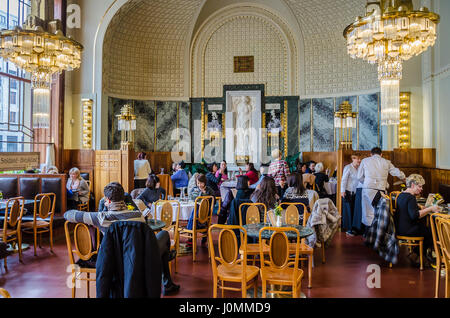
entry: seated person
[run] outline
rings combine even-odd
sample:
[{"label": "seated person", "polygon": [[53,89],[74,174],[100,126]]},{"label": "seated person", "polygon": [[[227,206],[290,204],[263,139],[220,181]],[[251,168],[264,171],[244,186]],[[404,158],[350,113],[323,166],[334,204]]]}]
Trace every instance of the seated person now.
[{"label": "seated person", "polygon": [[[258,187],[253,193],[250,198],[252,202],[256,203],[256,202],[265,204],[267,211],[276,207],[280,198],[277,193],[277,190],[275,184],[274,178],[267,176],[266,175]],[[260,220],[263,221],[264,219],[263,209],[259,207],[260,213]]]},{"label": "seated person", "polygon": [[303,163],[299,162],[296,166],[296,170],[297,172],[302,174],[306,173],[307,168],[307,164],[305,163]]},{"label": "seated person", "polygon": [[[431,229],[421,222],[421,219],[431,213],[439,212],[440,210],[439,206],[431,206],[427,208],[420,208],[417,203],[416,197],[422,192],[422,188],[425,183],[423,177],[417,174],[411,174],[406,180],[406,187],[408,188],[398,195],[396,202],[397,207],[394,216],[396,235],[403,236],[424,237],[424,249],[428,260],[433,263],[434,261],[431,257],[431,255],[433,244]],[[410,255],[411,260],[416,264],[419,252],[418,247],[414,249],[415,255],[411,254]]]},{"label": "seated person", "polygon": [[[224,173],[224,169],[223,167],[219,169],[217,163],[213,163],[208,166],[209,171],[206,175],[207,182],[206,185],[214,191],[214,196],[220,196],[220,191],[218,185],[221,180],[221,178]],[[216,174],[218,171],[219,171],[219,173],[217,177]]]},{"label": "seated person", "polygon": [[315,171],[316,162],[311,160],[311,161],[308,162],[307,165],[305,172],[306,173],[313,174]]},{"label": "seated person", "polygon": [[318,193],[320,198],[324,198],[328,197],[327,193],[324,187],[324,182],[329,182],[329,178],[327,174],[323,173],[323,164],[320,162],[315,165],[315,171],[314,176],[316,177],[315,181],[316,185],[316,189]]},{"label": "seated person", "polygon": [[198,177],[199,173],[197,172],[195,172],[191,177],[189,180],[187,188],[187,194],[189,198],[190,196],[190,195],[192,191],[196,186],[197,175]]},{"label": "seated person", "polygon": [[288,177],[287,183],[288,187],[283,196],[282,199],[291,200],[298,200],[303,203],[308,207],[309,205],[308,193],[303,184],[302,175],[301,173],[294,173]]},{"label": "seated person", "polygon": [[285,192],[288,188],[288,186],[285,177],[281,177],[279,184],[279,186],[276,186],[278,196],[281,198],[283,197]]},{"label": "seated person", "polygon": [[[244,174],[248,177],[250,184],[251,185],[252,185],[258,182],[259,178],[258,177],[258,173],[256,169],[254,168],[254,164],[252,163],[247,163],[246,166],[246,173]],[[240,175],[243,175],[243,172],[241,168],[239,168],[239,171]]]},{"label": "seated person", "polygon": [[171,177],[173,184],[174,190],[173,188],[174,194],[174,195],[179,194],[180,194],[181,190],[180,189],[188,186],[188,183],[189,179],[188,175],[184,169],[185,165],[184,161],[178,162],[175,168],[175,172]]},{"label": "seated person", "polygon": [[[217,170],[215,175],[217,179],[219,176],[220,173],[221,175],[221,178],[218,184],[219,188],[224,181],[228,180],[228,175],[227,164],[225,160],[223,160],[220,165],[220,169]],[[223,170],[223,174],[221,174],[221,170],[222,172]]]},{"label": "seated person", "polygon": [[[94,226],[98,228],[104,235],[108,228],[113,222],[126,220],[131,221],[146,222],[141,212],[128,210],[124,200],[124,188],[116,183],[106,185],[104,189],[105,204],[108,208],[108,212],[82,212],[74,210],[69,210],[64,214],[64,218],[68,221],[74,223],[82,223]],[[162,275],[163,287],[163,294],[167,295],[178,290],[180,286],[173,283],[171,277],[168,263],[176,256],[176,251],[170,251],[170,237],[167,231],[163,230],[156,234],[156,235],[163,265]]]},{"label": "seated person", "polygon": [[[189,199],[195,201],[196,198],[200,196],[215,196],[215,192],[209,187],[207,185],[207,180],[205,175],[203,174],[198,174],[196,181],[196,185],[189,196]],[[189,231],[193,229],[194,213],[195,210],[193,210],[189,218],[188,223],[186,227]],[[188,240],[187,244],[187,248],[191,248],[192,246],[192,240]],[[201,228],[205,226],[205,224],[197,224],[197,228]],[[206,243],[206,237],[205,237],[203,238],[202,239],[202,244]]]},{"label": "seated person", "polygon": [[[127,206],[133,206],[134,210],[138,211],[139,210],[132,198],[130,194],[126,192],[124,192],[124,197],[125,197],[124,201]],[[108,211],[108,209],[106,205],[105,204],[105,197],[104,197],[99,201],[98,212]],[[111,182],[110,185],[114,185],[121,186],[121,184],[117,182]]]},{"label": "seated person", "polygon": [[76,209],[79,204],[84,204],[89,201],[89,197],[90,191],[88,183],[81,177],[80,170],[75,167],[69,170],[69,178],[67,181],[66,186],[68,197],[68,209]]},{"label": "seated person", "polygon": [[146,189],[136,198],[142,200],[147,207],[151,208],[152,203],[157,201],[161,199],[165,199],[166,197],[166,193],[165,189],[161,188],[160,185],[160,180],[158,176],[154,175],[149,175],[149,176],[146,182]]},{"label": "seated person", "polygon": [[263,164],[260,167],[260,176],[257,182],[249,186],[249,188],[254,189],[258,188],[257,187],[262,181],[265,176],[267,176],[268,171],[269,167],[269,165]]},{"label": "seated person", "polygon": [[218,224],[225,224],[227,220],[229,213],[230,205],[233,199],[250,199],[251,194],[253,193],[253,189],[250,189],[249,186],[250,181],[246,175],[242,175],[237,177],[236,193],[236,197],[233,197],[232,191],[229,190],[223,202],[220,210],[220,214],[218,218]]}]

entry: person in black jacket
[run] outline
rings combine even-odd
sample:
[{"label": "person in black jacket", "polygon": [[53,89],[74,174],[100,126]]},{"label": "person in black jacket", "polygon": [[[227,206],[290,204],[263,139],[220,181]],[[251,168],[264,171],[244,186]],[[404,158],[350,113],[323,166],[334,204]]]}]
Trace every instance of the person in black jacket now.
[{"label": "person in black jacket", "polygon": [[318,193],[320,198],[327,198],[328,196],[326,191],[324,187],[324,182],[329,182],[329,178],[327,174],[323,173],[323,168],[324,170],[323,164],[320,162],[315,165],[315,172],[314,174],[316,178],[315,180],[316,186],[316,190]]},{"label": "person in black jacket", "polygon": [[236,197],[233,196],[231,189],[227,192],[224,200],[221,205],[220,214],[218,217],[218,224],[225,224],[227,220],[229,213],[231,202],[235,199],[239,200],[244,199],[250,199],[251,194],[253,193],[253,189],[250,189],[249,186],[250,184],[249,179],[246,175],[242,175],[237,177],[236,193]]},{"label": "person in black jacket", "polygon": [[[397,235],[403,236],[424,237],[424,249],[429,260],[433,262],[431,258],[431,251],[433,244],[431,229],[421,222],[424,217],[430,213],[439,212],[440,210],[439,206],[432,206],[425,208],[418,207],[416,196],[422,192],[422,188],[425,182],[422,176],[415,174],[411,174],[406,180],[406,190],[399,194],[396,200],[396,210],[394,216],[394,220],[396,232]],[[411,259],[415,262],[417,258],[418,252],[416,248],[415,255],[410,256],[415,258]]]},{"label": "person in black jacket", "polygon": [[[104,189],[105,206],[108,208],[108,212],[86,212],[74,210],[70,210],[65,213],[64,217],[67,221],[75,223],[82,223],[98,227],[104,235],[109,227],[117,221],[134,221],[141,222],[145,224],[145,220],[141,212],[137,210],[132,211],[128,209],[124,201],[124,189],[119,183],[109,183]],[[170,251],[170,237],[168,231],[160,231],[156,236],[158,246],[162,265],[162,278],[164,290],[162,294],[167,295],[178,290],[180,286],[173,283],[171,277],[168,263],[176,256],[176,251]]]},{"label": "person in black jacket", "polygon": [[[220,192],[218,184],[220,183],[222,175],[225,173],[223,167],[219,169],[218,165],[216,164],[218,163],[213,163],[207,166],[209,171],[206,175],[206,177],[207,181],[206,186],[210,188],[215,192],[215,196],[220,196]],[[216,176],[216,172],[219,170],[219,173],[217,177]]]},{"label": "person in black jacket", "polygon": [[146,189],[136,198],[143,201],[147,207],[151,208],[151,204],[161,199],[165,199],[166,197],[166,191],[165,189],[160,187],[160,181],[158,177],[158,176],[151,174],[148,178],[146,182]]}]

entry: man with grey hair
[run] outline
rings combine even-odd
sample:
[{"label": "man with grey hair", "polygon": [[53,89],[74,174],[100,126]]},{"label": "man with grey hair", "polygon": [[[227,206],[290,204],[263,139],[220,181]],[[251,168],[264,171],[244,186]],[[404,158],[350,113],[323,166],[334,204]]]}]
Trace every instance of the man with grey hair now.
[{"label": "man with grey hair", "polygon": [[381,196],[381,192],[386,192],[388,175],[390,174],[404,180],[406,175],[397,168],[388,160],[382,158],[382,150],[378,147],[376,147],[371,150],[371,157],[365,158],[362,160],[357,174],[357,179],[363,184],[362,188],[362,222],[365,226],[370,227],[374,218],[374,210]]},{"label": "man with grey hair", "polygon": [[[396,211],[394,215],[396,234],[401,236],[420,237],[424,237],[423,247],[426,252],[427,259],[432,263],[434,262],[433,258],[431,257],[433,242],[431,230],[422,222],[427,215],[431,213],[439,212],[440,210],[439,206],[421,207],[417,204],[416,196],[421,194],[425,180],[421,175],[413,174],[406,179],[406,190],[399,194],[396,200]],[[410,258],[415,264],[417,261],[417,256],[420,251],[416,248],[414,251],[415,255],[410,254]]]}]

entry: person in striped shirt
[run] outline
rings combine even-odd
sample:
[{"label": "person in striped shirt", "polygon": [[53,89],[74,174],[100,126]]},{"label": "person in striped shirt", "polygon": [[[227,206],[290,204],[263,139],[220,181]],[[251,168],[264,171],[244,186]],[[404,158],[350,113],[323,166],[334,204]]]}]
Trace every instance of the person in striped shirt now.
[{"label": "person in striped shirt", "polygon": [[272,152],[272,156],[273,160],[270,165],[269,168],[268,176],[274,178],[275,184],[277,188],[277,193],[282,193],[282,187],[283,189],[282,180],[286,181],[288,176],[290,175],[290,170],[288,165],[286,161],[282,159],[282,154],[280,150],[275,148]]},{"label": "person in striped shirt", "polygon": [[[64,218],[68,221],[74,223],[82,223],[97,227],[104,234],[110,225],[118,221],[130,221],[145,222],[145,218],[140,211],[129,210],[124,201],[125,199],[123,187],[117,183],[110,183],[104,187],[104,203],[108,210],[103,212],[87,212],[75,210],[69,210],[64,214]],[[178,290],[181,287],[172,282],[169,267],[169,263],[176,255],[176,250],[170,251],[170,234],[166,231],[160,231],[156,236],[158,243],[163,266],[162,270],[163,294],[167,295]]]}]

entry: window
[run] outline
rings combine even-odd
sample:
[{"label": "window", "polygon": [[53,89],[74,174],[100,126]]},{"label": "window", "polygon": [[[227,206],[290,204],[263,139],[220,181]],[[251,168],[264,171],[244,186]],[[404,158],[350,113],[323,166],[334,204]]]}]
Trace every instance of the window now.
[{"label": "window", "polygon": [[[32,104],[30,75],[0,57],[0,151],[31,151],[32,147],[29,143],[33,141],[32,118]],[[0,0],[0,29],[13,29],[15,26],[23,24],[31,10],[30,0]]]},{"label": "window", "polygon": [[18,143],[17,145],[18,137],[16,136],[7,136],[7,152],[17,152],[18,150]]}]

